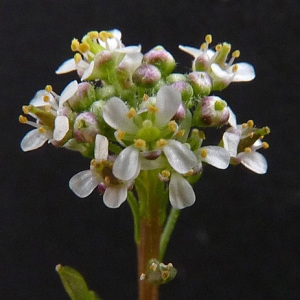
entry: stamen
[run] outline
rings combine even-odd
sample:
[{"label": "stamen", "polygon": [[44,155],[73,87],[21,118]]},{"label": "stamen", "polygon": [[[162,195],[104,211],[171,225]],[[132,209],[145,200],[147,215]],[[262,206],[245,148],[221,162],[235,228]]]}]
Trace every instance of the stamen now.
[{"label": "stamen", "polygon": [[25,116],[21,115],[19,117],[19,122],[23,124],[26,124],[28,120]]},{"label": "stamen", "polygon": [[82,59],[82,56],[78,53],[77,52],[74,56],[74,60],[77,65]]},{"label": "stamen", "polygon": [[81,43],[78,47],[78,51],[82,53],[88,52],[90,49],[90,45],[86,42]]},{"label": "stamen", "polygon": [[99,35],[100,34],[96,31],[90,31],[90,33],[89,31],[87,35],[93,40],[97,39]]},{"label": "stamen", "polygon": [[50,93],[51,91],[52,93],[53,89],[51,85],[46,85],[45,90]]},{"label": "stamen", "polygon": [[141,150],[145,150],[146,148],[146,143],[145,141],[141,139],[137,139],[136,141],[135,139],[134,145],[136,148],[140,148]]},{"label": "stamen", "polygon": [[248,120],[247,123],[248,128],[253,128],[254,124],[254,121],[252,120]]},{"label": "stamen", "polygon": [[263,150],[264,149],[268,149],[269,148],[269,144],[267,142],[263,142],[262,145]]},{"label": "stamen", "polygon": [[243,123],[242,126],[243,130],[244,129],[248,127],[247,123]]},{"label": "stamen", "polygon": [[124,139],[125,135],[125,132],[124,131],[118,130],[117,133],[117,138],[120,140]]},{"label": "stamen", "polygon": [[126,117],[130,119],[134,117],[136,114],[136,110],[134,108],[130,108],[129,112],[126,114]]},{"label": "stamen", "polygon": [[238,71],[238,65],[237,64],[232,67],[232,72],[235,73]]},{"label": "stamen", "polygon": [[233,59],[234,58],[238,58],[240,55],[240,51],[239,50],[235,50],[232,54]]},{"label": "stamen", "polygon": [[38,129],[39,132],[43,134],[47,132],[46,131],[44,127],[42,126],[41,125]]},{"label": "stamen", "polygon": [[206,139],[205,133],[203,131],[199,131],[199,137],[204,140]]},{"label": "stamen", "polygon": [[71,43],[71,50],[74,52],[78,51],[79,45],[80,44],[78,40],[79,39],[74,38]]},{"label": "stamen", "polygon": [[152,113],[157,113],[159,109],[155,106],[151,104],[148,106],[148,111]]},{"label": "stamen", "polygon": [[108,41],[107,40],[107,39],[115,37],[113,35],[113,34],[106,31],[101,31],[99,34],[99,38],[104,42]]},{"label": "stamen", "polygon": [[179,130],[176,135],[178,137],[183,137],[185,133],[185,130],[183,129],[181,130]]},{"label": "stamen", "polygon": [[201,149],[200,154],[203,158],[206,158],[208,154],[208,150],[206,149]]},{"label": "stamen", "polygon": [[178,127],[175,121],[173,120],[168,123],[169,129],[173,132],[177,131]]},{"label": "stamen", "polygon": [[218,53],[219,52],[221,51],[223,46],[221,45],[223,44],[218,44],[219,45],[216,45],[215,49]]},{"label": "stamen", "polygon": [[201,44],[200,49],[200,50],[205,51],[207,50],[207,42],[206,44],[205,42]]},{"label": "stamen", "polygon": [[213,35],[210,34],[206,35],[205,40],[207,44],[211,44],[212,42],[212,36]]},{"label": "stamen", "polygon": [[252,152],[250,151],[252,151],[250,147],[246,147],[244,150],[244,152],[248,153],[248,154]]},{"label": "stamen", "polygon": [[170,173],[168,170],[163,170],[161,173],[161,175],[165,178],[169,178],[171,174]]},{"label": "stamen", "polygon": [[167,141],[163,139],[161,139],[157,141],[156,144],[157,147],[160,148],[164,147],[167,143]]},{"label": "stamen", "polygon": [[22,108],[22,109],[25,114],[29,114],[29,106],[25,106],[25,104]]},{"label": "stamen", "polygon": [[48,95],[44,95],[43,98],[44,103],[45,102],[49,102],[50,101],[50,97]]}]

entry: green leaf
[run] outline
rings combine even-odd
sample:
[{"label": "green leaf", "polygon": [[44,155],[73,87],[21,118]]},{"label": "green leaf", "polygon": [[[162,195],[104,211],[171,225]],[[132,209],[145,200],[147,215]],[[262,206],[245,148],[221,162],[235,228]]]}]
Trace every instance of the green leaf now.
[{"label": "green leaf", "polygon": [[96,294],[96,293],[88,289],[88,287],[83,277],[79,272],[72,268],[67,266],[63,266],[59,264],[59,265],[56,266],[56,270],[58,273],[62,281],[64,287],[67,293],[72,300],[101,300]]}]

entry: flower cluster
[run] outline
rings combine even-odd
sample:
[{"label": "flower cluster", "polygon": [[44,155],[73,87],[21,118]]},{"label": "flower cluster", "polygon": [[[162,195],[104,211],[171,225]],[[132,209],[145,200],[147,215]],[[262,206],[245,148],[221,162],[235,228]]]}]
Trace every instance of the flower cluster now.
[{"label": "flower cluster", "polygon": [[[267,149],[268,144],[261,141],[270,131],[268,127],[256,128],[252,121],[237,126],[236,118],[226,101],[212,93],[227,87],[231,82],[248,81],[255,78],[254,68],[248,63],[233,63],[240,55],[239,50],[233,51],[231,59],[227,62],[231,47],[228,43],[218,44],[214,50],[209,49],[212,39],[211,35],[207,35],[200,49],[186,46],[178,47],[193,56],[192,71],[187,74],[175,73],[176,62],[173,56],[161,46],[156,46],[145,54],[141,54],[141,45],[124,47],[119,30],[97,32],[93,31],[86,34],[81,41],[73,39],[71,46],[74,56],[63,63],[57,70],[57,74],[76,71],[81,81],[74,80],[59,94],[55,93],[50,85],[37,92],[29,105],[23,107],[23,112],[36,120],[31,122],[24,114],[19,117],[20,122],[35,127],[22,139],[21,146],[24,152],[39,148],[48,141],[55,146],[77,151],[91,159],[90,169],[80,172],[71,178],[68,186],[80,197],[87,197],[96,187],[103,196],[104,203],[111,208],[119,207],[127,198],[127,191],[135,189],[135,183],[142,171],[157,170],[157,180],[164,182],[172,207],[179,209],[192,205],[196,198],[191,184],[199,179],[205,165],[208,164],[220,169],[226,169],[229,164],[241,164],[256,173],[263,174],[267,169],[267,163],[263,155],[256,151],[261,148]],[[205,145],[205,131],[206,127],[223,128],[224,132],[222,140],[213,145]]]}]

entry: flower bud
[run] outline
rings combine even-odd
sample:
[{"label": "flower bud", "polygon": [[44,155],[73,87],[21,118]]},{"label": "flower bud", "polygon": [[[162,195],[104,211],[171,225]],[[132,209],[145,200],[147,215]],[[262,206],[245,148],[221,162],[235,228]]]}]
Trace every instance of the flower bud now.
[{"label": "flower bud", "polygon": [[94,99],[95,93],[94,89],[92,85],[86,82],[83,82],[78,85],[78,89],[74,95],[70,98],[69,97],[68,102],[71,108],[75,111],[81,111],[85,110],[93,103]]},{"label": "flower bud", "polygon": [[188,74],[188,80],[192,86],[194,91],[194,94],[197,95],[201,96],[201,97],[209,95],[211,90],[212,84],[210,76],[207,73],[203,72],[196,72],[196,71]]},{"label": "flower bud", "polygon": [[74,127],[74,136],[77,141],[81,142],[94,143],[96,135],[100,134],[100,130],[96,116],[91,112],[85,112],[80,114],[79,114],[75,120]]},{"label": "flower bud", "polygon": [[229,110],[225,101],[220,98],[216,96],[209,96],[204,98],[203,98],[196,109],[194,116],[194,122],[196,126],[204,127],[205,126],[212,126],[219,127],[226,124],[229,118],[230,114]]},{"label": "flower bud", "polygon": [[161,46],[157,46],[148,52],[144,55],[143,62],[156,66],[160,71],[162,75],[162,76],[166,76],[171,73],[174,69],[176,65],[175,60],[172,55]]},{"label": "flower bud", "polygon": [[198,71],[207,71],[209,69],[210,65],[210,59],[206,52],[203,53],[197,57],[195,59],[193,63],[193,70]]},{"label": "flower bud", "polygon": [[173,82],[171,86],[175,89],[179,91],[181,94],[182,100],[188,107],[189,105],[189,103],[193,95],[193,90],[192,86],[188,83],[184,81],[180,80],[180,81]]},{"label": "flower bud", "polygon": [[158,68],[153,65],[145,64],[143,64],[137,68],[133,75],[133,82],[138,86],[149,88],[155,86],[159,81],[161,77],[161,73]]},{"label": "flower bud", "polygon": [[179,121],[184,119],[186,115],[186,109],[183,103],[181,103],[178,108],[175,114],[172,118],[172,120]]},{"label": "flower bud", "polygon": [[178,81],[187,81],[187,79],[185,75],[178,73],[173,73],[169,75],[168,75],[166,79],[166,82],[169,84],[171,84]]}]

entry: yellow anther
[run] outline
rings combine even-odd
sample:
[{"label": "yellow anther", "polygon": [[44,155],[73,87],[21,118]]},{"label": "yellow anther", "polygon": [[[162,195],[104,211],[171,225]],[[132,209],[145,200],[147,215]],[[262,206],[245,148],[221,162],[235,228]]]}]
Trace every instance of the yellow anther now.
[{"label": "yellow anther", "polygon": [[208,150],[206,149],[201,149],[200,154],[203,158],[206,158],[208,154]]},{"label": "yellow anther", "polygon": [[171,174],[170,173],[168,170],[163,170],[161,173],[161,175],[165,178],[169,178]]},{"label": "yellow anther", "polygon": [[124,131],[118,130],[117,133],[117,138],[120,140],[124,139],[125,135],[125,132]]},{"label": "yellow anther", "polygon": [[219,52],[221,51],[223,46],[221,45],[223,44],[218,44],[219,45],[216,45],[215,49],[218,53]]},{"label": "yellow anther", "polygon": [[53,89],[51,85],[46,85],[45,90],[50,93],[50,91],[51,93]]},{"label": "yellow anther", "polygon": [[252,153],[250,152],[252,151],[250,147],[246,147],[244,150],[244,152],[248,153]]},{"label": "yellow anther", "polygon": [[84,53],[90,50],[90,45],[86,42],[84,42],[80,44],[78,48],[78,51],[82,53]]},{"label": "yellow anther", "polygon": [[238,65],[236,64],[232,66],[232,72],[234,73],[238,71]]},{"label": "yellow anther", "polygon": [[23,124],[26,124],[28,120],[25,116],[21,115],[19,117],[19,122]]},{"label": "yellow anther", "polygon": [[181,130],[179,130],[176,135],[178,137],[183,137],[185,133],[185,130],[183,129]]},{"label": "yellow anther", "polygon": [[262,145],[263,150],[264,149],[268,149],[269,148],[269,144],[267,142],[263,142]]},{"label": "yellow anther", "polygon": [[186,173],[184,175],[185,177],[192,176],[194,174],[194,170],[192,169],[190,170]]},{"label": "yellow anther", "polygon": [[267,135],[268,134],[270,133],[270,128],[268,127],[264,127],[264,129]]},{"label": "yellow anther", "polygon": [[78,40],[79,39],[74,38],[71,43],[71,49],[73,52],[78,51],[79,45],[80,44]]},{"label": "yellow anther", "polygon": [[173,120],[168,123],[169,129],[173,132],[175,132],[176,131],[178,127],[175,121]]},{"label": "yellow anther", "polygon": [[207,44],[211,44],[212,42],[212,36],[213,35],[210,34],[206,35],[205,40]]},{"label": "yellow anther", "polygon": [[253,128],[254,124],[254,121],[252,120],[248,120],[247,123],[248,128]]},{"label": "yellow anther", "polygon": [[25,114],[29,114],[29,106],[25,106],[25,104],[22,108],[22,109]]},{"label": "yellow anther", "polygon": [[136,141],[135,139],[134,145],[135,147],[140,149],[142,150],[146,149],[146,143],[145,141],[141,139],[137,139]]},{"label": "yellow anther", "polygon": [[74,60],[77,65],[82,59],[82,58],[81,54],[77,53],[74,55]]},{"label": "yellow anther", "polygon": [[42,134],[46,133],[46,131],[44,127],[42,126],[41,125],[38,129],[38,131]]},{"label": "yellow anther", "polygon": [[50,97],[48,95],[44,95],[43,98],[44,103],[45,102],[49,102],[50,101]]},{"label": "yellow anther", "polygon": [[100,34],[96,31],[90,31],[90,33],[89,31],[87,35],[92,39],[97,39],[99,35]]},{"label": "yellow anther", "polygon": [[157,113],[157,112],[159,109],[155,106],[151,104],[148,106],[148,111],[152,113]]},{"label": "yellow anther", "polygon": [[200,49],[200,50],[204,51],[207,50],[207,42],[206,44],[205,42],[201,44]]},{"label": "yellow anther", "polygon": [[164,147],[167,143],[167,141],[163,139],[161,139],[157,141],[156,144],[157,147],[160,148]]},{"label": "yellow anther", "polygon": [[203,131],[199,131],[199,137],[204,140],[206,139],[205,133]]},{"label": "yellow anther", "polygon": [[240,56],[240,51],[239,50],[235,50],[232,54],[232,57],[237,58]]},{"label": "yellow anther", "polygon": [[105,42],[107,39],[115,37],[113,35],[113,34],[106,31],[101,31],[99,34],[99,38],[103,41]]},{"label": "yellow anther", "polygon": [[247,123],[243,123],[242,126],[243,130],[244,129],[248,127]]},{"label": "yellow anther", "polygon": [[136,114],[136,110],[134,108],[130,108],[129,112],[126,114],[126,117],[130,119],[134,117]]},{"label": "yellow anther", "polygon": [[147,101],[149,98],[150,97],[146,94],[144,94],[142,99],[143,101]]}]

